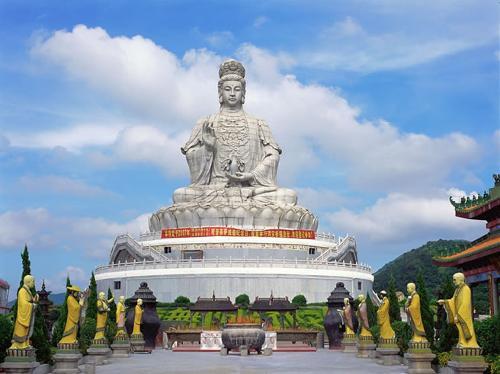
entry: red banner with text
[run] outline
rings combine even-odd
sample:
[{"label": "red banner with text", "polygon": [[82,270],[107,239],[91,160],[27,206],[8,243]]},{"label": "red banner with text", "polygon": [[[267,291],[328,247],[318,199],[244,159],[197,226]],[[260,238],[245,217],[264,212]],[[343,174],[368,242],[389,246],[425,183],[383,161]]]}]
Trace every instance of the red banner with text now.
[{"label": "red banner with text", "polygon": [[243,237],[263,237],[282,238],[305,239],[316,239],[315,231],[311,230],[297,230],[277,229],[255,230],[249,230],[227,227],[202,227],[200,228],[187,228],[167,229],[163,229],[161,235],[162,238],[178,238],[199,237],[220,236]]}]

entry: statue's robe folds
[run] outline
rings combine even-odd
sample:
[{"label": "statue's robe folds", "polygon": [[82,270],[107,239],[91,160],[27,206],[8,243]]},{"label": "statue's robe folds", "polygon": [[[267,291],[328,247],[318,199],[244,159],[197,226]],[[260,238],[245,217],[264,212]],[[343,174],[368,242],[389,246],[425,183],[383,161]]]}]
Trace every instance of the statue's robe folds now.
[{"label": "statue's robe folds", "polygon": [[[459,339],[457,347],[462,348],[477,348],[479,347],[477,342],[473,324],[471,292],[469,286],[465,284],[463,284],[456,288],[452,299],[445,300],[445,307],[447,314],[449,324],[456,324],[459,334]],[[455,323],[455,317],[457,320]]]},{"label": "statue's robe folds", "polygon": [[105,338],[105,329],[108,316],[109,308],[107,302],[103,300],[98,300],[97,303],[97,314],[96,333],[93,340],[97,340]]},{"label": "statue's robe folds", "polygon": [[363,301],[363,302],[359,304],[358,311],[358,318],[360,322],[360,331],[359,336],[368,337],[374,337],[369,329],[370,328],[368,319],[367,308],[366,302]]},{"label": "statue's robe folds", "polygon": [[136,305],[134,311],[134,322],[132,335],[140,335],[141,333],[141,327],[143,311],[142,307],[140,305]]},{"label": "statue's robe folds", "polygon": [[17,296],[17,311],[13,334],[11,349],[25,349],[30,348],[30,344],[29,340],[33,332],[36,304],[29,288],[24,285],[19,291]]},{"label": "statue's robe folds", "polygon": [[416,342],[427,342],[426,335],[421,315],[421,309],[420,298],[419,293],[413,292],[408,299],[407,304],[406,311],[413,333],[411,341]]},{"label": "statue's robe folds", "polygon": [[[227,183],[226,173],[230,171],[231,162],[235,171],[253,173],[254,181],[250,185],[270,187],[276,186],[276,177],[281,149],[274,140],[270,130],[265,122],[247,115],[242,111],[240,115],[232,117],[228,115],[220,114],[212,115],[199,121],[194,128],[190,138],[181,151],[186,155],[191,177],[191,185],[214,185]],[[216,143],[213,150],[209,148],[204,137],[203,127],[204,123],[210,123],[214,125]]]},{"label": "statue's robe folds", "polygon": [[120,301],[117,305],[116,314],[117,327],[117,331],[116,336],[121,335],[125,335],[125,305],[121,302]]},{"label": "statue's robe folds", "polygon": [[354,333],[354,328],[352,318],[352,309],[350,305],[349,303],[349,305],[343,307],[343,318],[345,325],[345,334],[348,335],[353,335]]},{"label": "statue's robe folds", "polygon": [[73,344],[77,343],[78,323],[79,323],[81,307],[78,300],[72,295],[67,296],[67,317],[62,338],[59,342],[59,344]]},{"label": "statue's robe folds", "polygon": [[377,312],[377,322],[379,326],[380,330],[380,337],[384,339],[394,339],[395,335],[394,331],[391,326],[390,322],[390,318],[389,311],[390,303],[387,297],[384,297],[380,306]]}]

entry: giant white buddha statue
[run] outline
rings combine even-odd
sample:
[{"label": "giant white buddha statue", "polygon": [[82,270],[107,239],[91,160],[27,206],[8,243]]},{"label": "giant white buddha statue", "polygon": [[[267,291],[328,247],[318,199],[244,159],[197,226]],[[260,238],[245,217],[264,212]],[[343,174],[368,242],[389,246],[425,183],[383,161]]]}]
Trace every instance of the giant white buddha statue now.
[{"label": "giant white buddha statue", "polygon": [[293,190],[278,187],[276,183],[277,168],[282,151],[274,139],[268,126],[265,122],[250,115],[243,110],[246,90],[245,70],[242,64],[234,60],[229,60],[220,65],[218,87],[220,111],[199,120],[193,130],[190,138],[181,150],[186,157],[190,172],[191,184],[187,187],[177,189],[173,194],[173,206],[162,208],[150,217],[150,231],[157,231],[166,228],[221,226],[262,229],[273,228],[317,230],[317,220],[310,211],[297,205],[297,196]]}]

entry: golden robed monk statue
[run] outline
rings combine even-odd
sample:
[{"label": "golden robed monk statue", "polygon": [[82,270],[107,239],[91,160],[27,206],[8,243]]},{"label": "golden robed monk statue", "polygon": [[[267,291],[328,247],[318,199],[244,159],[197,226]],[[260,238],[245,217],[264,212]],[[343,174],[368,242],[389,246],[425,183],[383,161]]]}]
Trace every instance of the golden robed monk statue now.
[{"label": "golden robed monk statue", "polygon": [[381,291],[380,294],[382,297],[382,301],[377,311],[377,322],[380,328],[380,338],[385,339],[395,339],[395,333],[391,326],[390,317],[389,313],[390,303],[386,291]]},{"label": "golden robed monk statue", "polygon": [[463,273],[458,272],[453,275],[453,282],[456,288],[453,296],[451,299],[443,300],[438,300],[439,305],[444,305],[447,313],[449,323],[456,325],[459,333],[458,348],[480,348],[477,342],[473,324],[471,291],[469,287],[465,282],[465,277]]},{"label": "golden robed monk statue", "polygon": [[359,294],[358,299],[360,302],[357,313],[358,318],[360,327],[361,329],[359,335],[361,337],[373,337],[372,333],[371,333],[368,319],[368,315],[366,302],[365,297],[364,295],[360,295]]},{"label": "golden robed monk statue", "polygon": [[134,319],[133,330],[132,335],[142,335],[141,331],[141,327],[143,312],[142,303],[143,305],[143,300],[139,298],[138,300],[137,298],[137,305],[135,306],[134,313]]},{"label": "golden robed monk statue", "polygon": [[77,339],[78,327],[80,319],[82,307],[84,306],[85,298],[84,296],[80,298],[80,287],[71,285],[66,288],[70,292],[67,298],[67,317],[62,337],[58,344],[76,344],[78,343]]},{"label": "golden robed monk statue", "polygon": [[119,299],[116,310],[116,315],[117,331],[116,336],[125,335],[126,335],[125,328],[125,313],[126,309],[125,304],[125,296],[120,296]]},{"label": "golden robed monk statue", "polygon": [[106,300],[104,292],[100,292],[98,296],[97,305],[97,314],[96,333],[93,340],[99,340],[105,338],[105,329],[108,316],[110,309],[108,304],[113,302],[114,298],[112,297],[108,300]]},{"label": "golden robed monk statue", "polygon": [[405,310],[407,314],[413,333],[411,341],[416,343],[421,342],[427,342],[426,335],[421,315],[421,310],[420,297],[416,290],[415,283],[408,283],[407,286],[408,297],[405,306]]},{"label": "golden robed monk statue", "polygon": [[26,275],[23,279],[23,285],[19,290],[17,296],[17,311],[14,328],[12,339],[12,344],[9,349],[28,349],[32,348],[30,344],[30,339],[32,335],[35,317],[35,312],[38,301],[38,293],[34,297],[31,291],[35,286],[35,281],[34,277],[30,275]]},{"label": "golden robed monk statue", "polygon": [[352,318],[352,308],[350,303],[349,298],[344,298],[343,317],[345,325],[345,334],[348,335],[354,335],[354,328]]}]

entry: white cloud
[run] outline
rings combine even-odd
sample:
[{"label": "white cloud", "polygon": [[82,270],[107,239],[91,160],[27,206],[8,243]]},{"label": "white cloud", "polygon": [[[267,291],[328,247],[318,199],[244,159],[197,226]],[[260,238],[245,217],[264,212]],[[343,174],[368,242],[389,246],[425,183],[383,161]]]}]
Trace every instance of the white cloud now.
[{"label": "white cloud", "polygon": [[147,231],[149,214],[143,214],[125,223],[120,223],[97,217],[78,217],[56,216],[43,207],[16,211],[7,211],[0,214],[0,250],[7,250],[21,247],[24,242],[33,250],[51,249],[55,247],[66,250],[79,250],[90,256],[104,259],[108,257],[113,242],[117,234],[124,233],[129,233],[134,236]]},{"label": "white cloud", "polygon": [[10,132],[6,134],[13,146],[29,148],[48,148],[63,147],[68,150],[77,152],[86,147],[97,146],[107,146],[113,143],[123,126],[106,124],[80,124],[76,125],[52,130],[44,130],[37,132],[30,131],[30,133],[18,132]]},{"label": "white cloud", "polygon": [[[293,183],[303,169],[321,175],[333,163],[342,169],[348,182],[360,188],[372,191],[413,191],[441,186],[451,172],[455,173],[465,170],[479,158],[479,145],[470,137],[458,132],[435,137],[399,131],[397,127],[384,121],[361,120],[359,110],[348,103],[336,90],[316,84],[302,84],[294,76],[282,74],[281,67],[293,65],[293,60],[287,54],[273,54],[246,43],[236,52],[247,68],[247,110],[268,121],[275,137],[284,150],[279,176],[287,184]],[[112,37],[102,29],[78,25],[71,31],[57,31],[47,39],[39,41],[33,49],[34,56],[62,67],[70,77],[79,79],[115,100],[117,104],[128,110],[133,107],[139,116],[154,118],[154,126],[124,127],[121,132],[110,130],[105,142],[119,159],[130,161],[144,161],[159,165],[171,175],[178,175],[188,169],[178,150],[198,118],[217,110],[217,68],[223,58],[205,50],[190,50],[180,59],[169,51],[140,36],[128,37]],[[354,35],[363,32],[351,20],[340,26],[343,34]],[[83,138],[92,138],[89,130]],[[71,144],[63,139],[60,143]]]},{"label": "white cloud", "polygon": [[265,16],[260,16],[256,18],[253,23],[253,27],[258,29],[259,28],[260,28],[265,24],[269,22],[269,18]]},{"label": "white cloud", "polygon": [[326,211],[331,210],[337,208],[341,205],[346,202],[346,198],[341,196],[340,194],[332,190],[324,188],[320,188],[318,189],[309,187],[301,188],[303,187],[298,187],[294,189],[297,192],[300,205],[308,208],[313,212]]},{"label": "white cloud", "polygon": [[460,195],[461,191],[452,188],[450,191],[440,193],[436,196],[416,196],[399,193],[391,193],[387,196],[376,201],[374,205],[368,207],[357,213],[348,209],[344,209],[328,215],[327,219],[335,231],[348,232],[362,238],[365,243],[375,244],[397,242],[407,243],[417,240],[421,243],[426,241],[441,238],[461,238],[480,235],[484,230],[484,222],[473,221],[455,217],[454,209],[448,199],[449,194]]},{"label": "white cloud", "polygon": [[[88,287],[89,279],[89,274],[85,270],[80,267],[72,265],[69,265],[62,270],[56,273],[44,280],[46,285],[47,290],[51,290],[53,294],[56,293],[65,292],[66,288],[66,277],[69,276],[72,285],[77,285],[83,290]],[[41,284],[42,280],[37,280],[37,283]],[[41,289],[40,285],[37,289]]]},{"label": "white cloud", "polygon": [[19,185],[23,188],[29,191],[57,193],[56,194],[64,193],[72,195],[92,197],[95,196],[111,196],[115,195],[111,192],[99,187],[90,185],[82,181],[62,176],[50,175],[35,176],[27,175],[19,178]]},{"label": "white cloud", "polygon": [[213,47],[218,47],[216,48],[225,47],[229,47],[233,42],[235,38],[234,37],[233,33],[229,31],[218,31],[212,33],[206,37],[206,41]]},{"label": "white cloud", "polygon": [[[417,33],[407,24],[395,30],[380,31],[376,32],[368,31],[355,19],[351,17],[347,17],[322,30],[320,40],[304,48],[299,59],[300,63],[307,66],[320,67],[326,69],[340,69],[361,72],[367,72],[405,68],[428,62],[444,56],[453,54],[461,51],[493,42],[496,37],[495,31],[488,22],[479,25],[475,24],[446,29],[444,23],[439,23],[442,28],[439,32],[426,32],[426,29],[433,30],[432,24],[427,27],[423,26],[428,21],[423,19]],[[382,23],[378,29],[384,29],[389,24],[383,24],[383,17],[378,21]],[[398,16],[393,14],[393,18]]]}]

